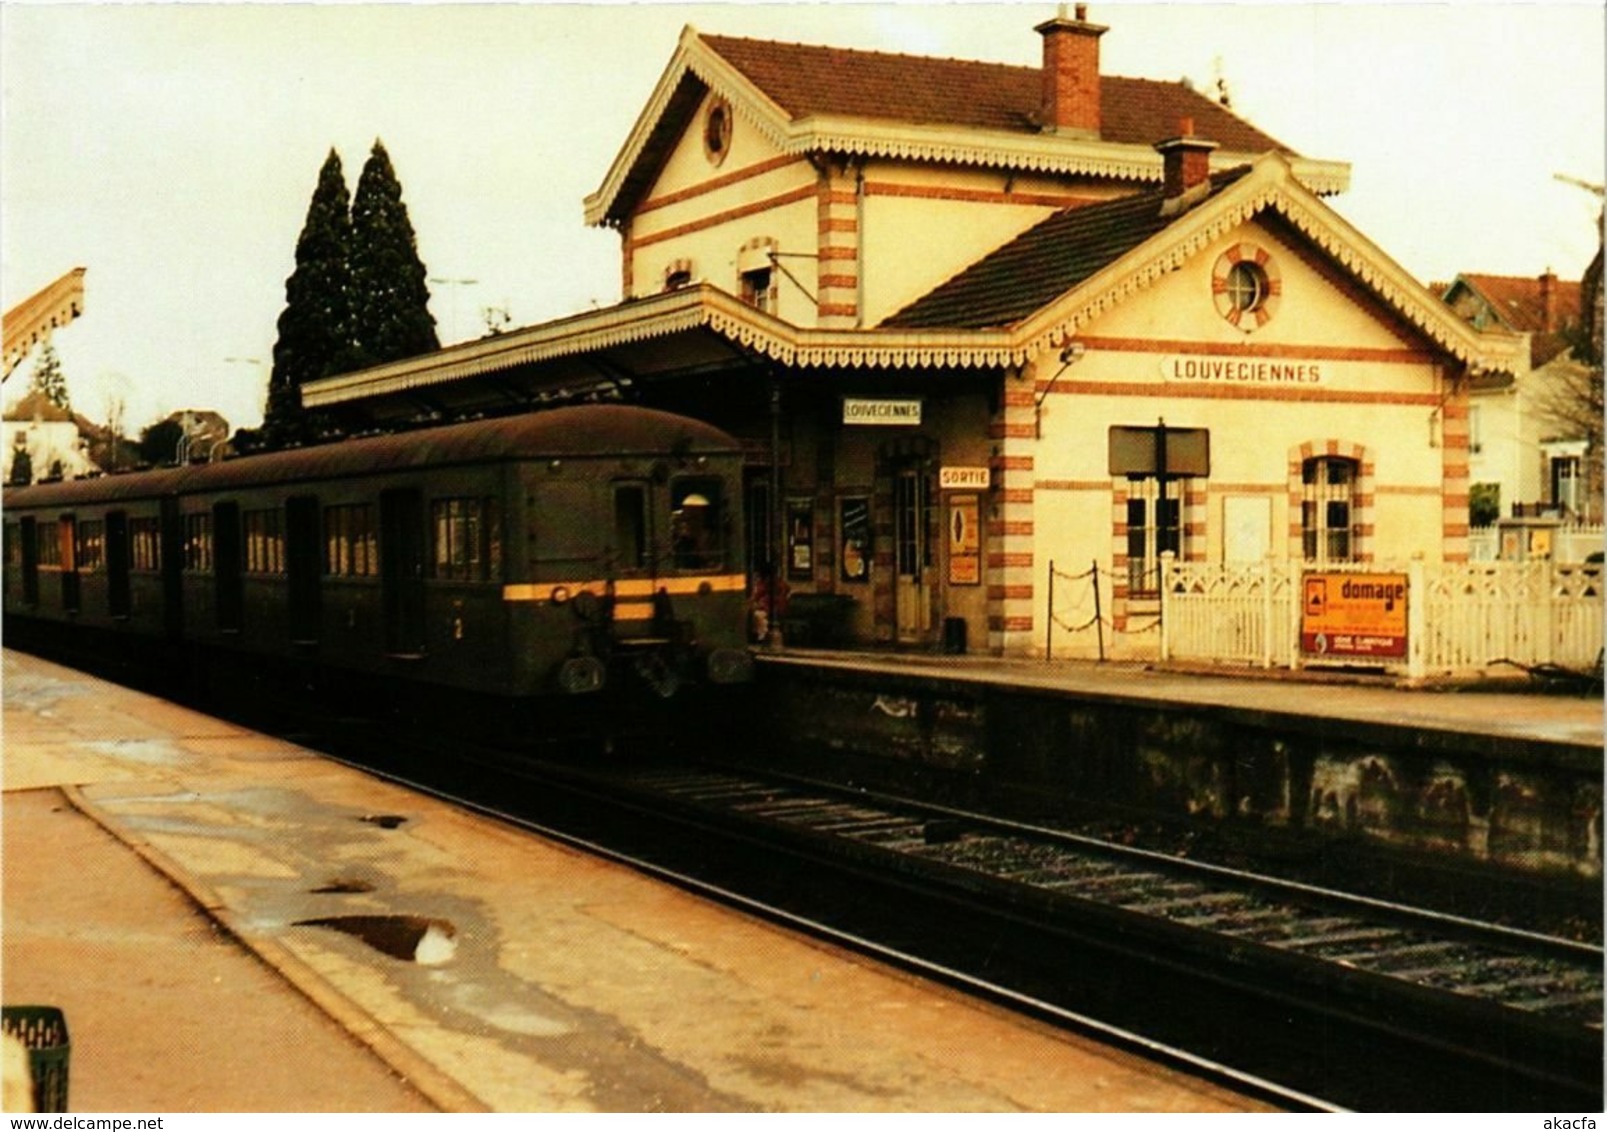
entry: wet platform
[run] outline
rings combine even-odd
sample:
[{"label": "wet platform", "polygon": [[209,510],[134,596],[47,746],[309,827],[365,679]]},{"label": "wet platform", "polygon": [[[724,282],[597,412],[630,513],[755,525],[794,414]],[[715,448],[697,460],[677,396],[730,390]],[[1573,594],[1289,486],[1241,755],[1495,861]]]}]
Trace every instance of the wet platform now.
[{"label": "wet platform", "polygon": [[1131,1054],[1040,1025],[555,845],[373,780],[300,748],[15,652],[4,652],[4,1000],[62,1006],[72,1031],[71,1106],[74,1111],[699,1111],[770,1112],[1252,1111],[1261,1105]]}]

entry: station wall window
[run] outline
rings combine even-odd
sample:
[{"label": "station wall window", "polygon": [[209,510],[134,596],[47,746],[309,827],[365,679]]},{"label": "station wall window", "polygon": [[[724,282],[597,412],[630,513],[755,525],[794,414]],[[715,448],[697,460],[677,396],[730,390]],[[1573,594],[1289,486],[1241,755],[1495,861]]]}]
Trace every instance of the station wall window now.
[{"label": "station wall window", "polygon": [[324,509],[325,574],[352,577],[370,577],[378,575],[377,533],[372,504],[333,505]]},{"label": "station wall window", "polygon": [[263,575],[283,575],[285,571],[285,555],[282,512],[276,509],[244,511],[242,520],[245,548],[245,568],[247,573]]},{"label": "station wall window", "polygon": [[676,569],[713,571],[723,568],[726,548],[722,482],[713,477],[684,477],[673,480],[671,486],[671,537],[674,565]]},{"label": "station wall window", "polygon": [[204,512],[183,515],[183,536],[184,570],[188,572],[210,572],[213,567],[213,529],[212,514]]},{"label": "station wall window", "polygon": [[131,557],[131,569],[143,572],[154,572],[160,570],[160,520],[154,517],[135,517],[129,521],[129,530]]},{"label": "station wall window", "polygon": [[739,281],[741,298],[743,302],[761,311],[773,312],[775,305],[775,296],[773,286],[773,271],[767,266],[742,272]]},{"label": "station wall window", "polygon": [[493,500],[472,498],[432,500],[433,561],[435,579],[482,581],[501,578],[501,549],[500,528]]},{"label": "station wall window", "polygon": [[1186,479],[1168,478],[1164,500],[1161,496],[1159,477],[1130,477],[1127,505],[1128,594],[1136,597],[1157,595],[1160,591],[1162,555],[1169,552],[1178,557],[1184,554],[1184,532],[1181,520],[1183,499],[1186,489]]},{"label": "station wall window", "polygon": [[1357,461],[1340,457],[1319,457],[1304,461],[1302,467],[1302,550],[1305,560],[1318,563],[1351,561],[1355,555],[1355,534],[1352,523],[1356,508],[1355,496],[1359,470]]},{"label": "station wall window", "polygon": [[76,555],[77,569],[84,572],[97,572],[104,568],[104,523],[100,520],[85,520],[77,523],[76,542]]}]

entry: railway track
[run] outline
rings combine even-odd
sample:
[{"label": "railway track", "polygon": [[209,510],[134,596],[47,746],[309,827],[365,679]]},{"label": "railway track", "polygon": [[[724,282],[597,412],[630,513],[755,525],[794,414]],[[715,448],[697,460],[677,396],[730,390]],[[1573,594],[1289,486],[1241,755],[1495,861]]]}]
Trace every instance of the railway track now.
[{"label": "railway track", "polygon": [[764,915],[825,934],[1063,1024],[1094,1030],[1295,1108],[1466,1111],[1600,1110],[1602,1094],[1602,951],[1591,946],[1125,848],[1053,830],[802,781],[683,765],[572,765],[474,756],[446,786],[460,800],[611,852]]}]

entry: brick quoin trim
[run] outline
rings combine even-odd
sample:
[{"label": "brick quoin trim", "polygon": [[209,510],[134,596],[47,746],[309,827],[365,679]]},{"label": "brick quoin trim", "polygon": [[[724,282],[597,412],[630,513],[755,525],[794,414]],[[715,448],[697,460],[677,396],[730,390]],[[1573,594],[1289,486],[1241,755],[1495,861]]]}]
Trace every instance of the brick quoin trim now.
[{"label": "brick quoin trim", "polygon": [[729,173],[712,178],[700,184],[645,201],[636,208],[635,213],[639,215],[664,207],[689,200],[773,171],[802,163],[807,160],[804,156],[781,155]]},{"label": "brick quoin trim", "polygon": [[769,210],[813,198],[817,192],[812,184],[789,192],[657,232],[637,239],[634,246],[641,248],[683,235],[705,230]]},{"label": "brick quoin trim", "polygon": [[1061,397],[1070,395],[1147,397],[1154,398],[1189,398],[1219,400],[1264,400],[1290,402],[1333,403],[1435,407],[1440,399],[1432,394],[1397,394],[1361,391],[1327,390],[1308,386],[1296,387],[1268,383],[1228,386],[1194,382],[1172,381],[1158,383],[1062,381],[1047,391],[1049,396]]},{"label": "brick quoin trim", "polygon": [[908,185],[888,182],[867,182],[865,184],[865,196],[878,196],[976,203],[991,203],[1045,207],[1060,209],[1081,207],[1099,202],[1099,198],[1059,193],[1022,193],[952,187]]},{"label": "brick quoin trim", "polygon": [[1077,338],[1087,349],[1167,355],[1171,354],[1278,359],[1301,359],[1396,364],[1429,364],[1435,360],[1435,355],[1427,351],[1406,348],[1338,347],[1319,345],[1246,344],[1182,340],[1143,339],[1081,335]]}]

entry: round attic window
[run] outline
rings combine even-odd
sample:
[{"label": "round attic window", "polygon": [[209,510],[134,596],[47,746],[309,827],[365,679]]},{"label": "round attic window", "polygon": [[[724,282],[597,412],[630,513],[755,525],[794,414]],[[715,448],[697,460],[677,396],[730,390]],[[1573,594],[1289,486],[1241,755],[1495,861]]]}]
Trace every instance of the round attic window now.
[{"label": "round attic window", "polygon": [[1230,248],[1217,260],[1212,273],[1213,298],[1219,314],[1239,329],[1249,332],[1258,329],[1275,315],[1281,294],[1281,278],[1274,261],[1265,249],[1254,245],[1241,243]]},{"label": "round attic window", "polygon": [[732,131],[732,112],[729,103],[722,99],[711,99],[706,111],[703,138],[705,153],[711,164],[718,165],[724,161],[730,146]]}]

